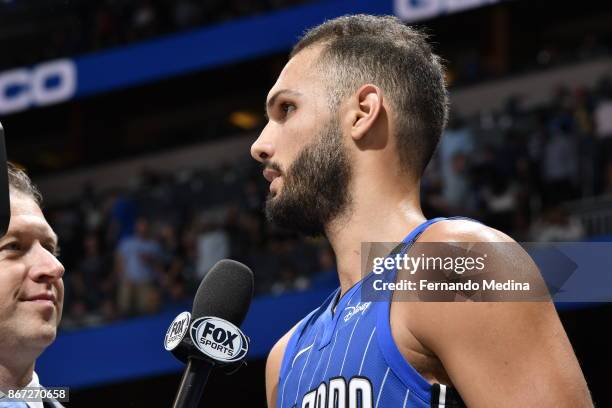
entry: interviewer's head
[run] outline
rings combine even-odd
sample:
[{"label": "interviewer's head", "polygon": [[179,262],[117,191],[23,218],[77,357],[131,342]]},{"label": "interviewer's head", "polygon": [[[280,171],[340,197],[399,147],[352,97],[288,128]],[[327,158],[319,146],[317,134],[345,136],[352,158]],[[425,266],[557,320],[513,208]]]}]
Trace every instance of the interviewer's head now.
[{"label": "interviewer's head", "polygon": [[9,176],[11,211],[11,217],[7,234],[0,239],[0,363],[24,364],[35,359],[55,338],[62,311],[64,292],[63,279],[64,268],[57,258],[57,237],[41,212],[41,195],[25,173],[9,163]]}]

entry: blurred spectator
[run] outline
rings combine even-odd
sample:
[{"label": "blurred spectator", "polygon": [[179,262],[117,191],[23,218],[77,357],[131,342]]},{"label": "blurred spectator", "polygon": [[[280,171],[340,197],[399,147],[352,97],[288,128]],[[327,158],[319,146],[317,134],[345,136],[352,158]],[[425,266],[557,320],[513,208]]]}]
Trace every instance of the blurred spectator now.
[{"label": "blurred spectator", "polygon": [[571,135],[559,129],[552,132],[549,137],[544,146],[543,157],[542,177],[544,185],[544,199],[547,204],[557,204],[574,196],[575,186],[578,175],[578,161],[577,148]]},{"label": "blurred spectator", "polygon": [[[601,99],[597,104],[594,111],[595,133],[597,140],[597,153],[596,174],[602,174],[608,163],[612,162],[612,91],[607,80],[600,85],[601,91]],[[604,181],[602,180],[596,183],[598,193],[603,187]]]},{"label": "blurred spectator", "polygon": [[469,192],[469,175],[467,157],[473,152],[474,146],[473,135],[471,129],[467,127],[462,117],[455,113],[451,115],[448,127],[445,131],[440,141],[439,150],[439,162],[441,166],[442,184],[442,196],[449,207],[457,209],[466,207],[466,198]]},{"label": "blurred spectator", "polygon": [[443,197],[449,207],[449,212],[464,212],[469,208],[468,199],[470,196],[470,184],[466,153],[460,152],[456,152],[452,157],[450,161],[450,170],[443,179]]},{"label": "blurred spectator", "polygon": [[82,277],[84,286],[87,290],[88,295],[86,300],[87,302],[88,310],[97,310],[104,301],[113,297],[116,284],[114,277],[110,272],[111,270],[112,260],[105,254],[101,252],[98,237],[93,234],[85,236],[84,245],[84,257],[80,262],[77,267],[80,276]]},{"label": "blurred spectator", "polygon": [[86,231],[96,231],[100,230],[103,221],[103,217],[99,203],[100,199],[94,192],[93,185],[89,183],[85,185],[79,201],[80,209],[83,219]]},{"label": "blurred spectator", "polygon": [[203,229],[197,237],[197,275],[198,279],[202,279],[214,264],[215,264],[219,261],[228,257],[230,248],[229,239],[226,232],[222,229],[218,228],[211,228],[209,229]]},{"label": "blurred spectator", "polygon": [[306,289],[310,286],[310,282],[305,276],[299,275],[295,264],[291,262],[284,262],[279,273],[279,278],[272,286],[270,292],[275,295],[279,295],[286,292],[293,291],[302,291]]},{"label": "blurred spectator", "polygon": [[598,138],[606,141],[612,138],[612,99],[607,99],[608,98],[601,100],[597,105],[595,109],[594,116],[596,127],[596,134]]},{"label": "blurred spectator", "polygon": [[160,285],[163,290],[164,301],[168,303],[177,302],[186,299],[189,281],[192,277],[187,274],[192,272],[186,270],[184,261],[185,255],[180,251],[182,250],[177,231],[172,224],[164,224],[160,229],[159,238],[162,254],[162,272]]},{"label": "blurred spectator", "polygon": [[115,300],[117,284],[112,273],[111,259],[101,252],[98,238],[93,234],[89,234],[84,238],[83,247],[83,258],[67,277],[68,304],[66,320],[62,323],[65,327],[81,324],[112,320],[116,316]]},{"label": "blurred spectator", "polygon": [[482,196],[486,213],[486,224],[502,231],[510,231],[514,230],[516,213],[518,206],[517,197],[518,191],[518,186],[511,182],[510,179],[500,174],[493,173],[489,182],[483,189]]},{"label": "blurred spectator", "polygon": [[137,215],[136,207],[132,200],[118,191],[114,190],[110,194],[109,206],[110,204],[109,214],[107,242],[113,247],[119,242],[125,238],[132,235],[134,230],[134,225]]},{"label": "blurred spectator", "polygon": [[581,240],[584,236],[584,230],[582,224],[577,220],[569,216],[565,210],[560,206],[555,206],[547,210],[544,214],[542,218],[533,225],[531,235],[533,240],[537,242],[575,241]]},{"label": "blurred spectator", "polygon": [[118,303],[120,314],[127,315],[134,313],[151,313],[156,311],[159,306],[159,293],[157,287],[163,256],[162,250],[157,242],[151,238],[150,225],[146,219],[140,218],[136,222],[134,235],[123,239],[119,244],[116,253],[115,265],[119,283],[118,298]]}]

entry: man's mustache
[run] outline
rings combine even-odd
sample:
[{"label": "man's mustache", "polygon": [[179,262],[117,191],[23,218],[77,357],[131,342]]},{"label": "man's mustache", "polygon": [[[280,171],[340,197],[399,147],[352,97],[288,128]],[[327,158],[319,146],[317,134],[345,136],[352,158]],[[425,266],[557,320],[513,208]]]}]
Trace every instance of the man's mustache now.
[{"label": "man's mustache", "polygon": [[282,175],[284,172],[278,163],[267,160],[265,160],[262,164],[263,169],[262,170],[270,169],[275,171]]}]

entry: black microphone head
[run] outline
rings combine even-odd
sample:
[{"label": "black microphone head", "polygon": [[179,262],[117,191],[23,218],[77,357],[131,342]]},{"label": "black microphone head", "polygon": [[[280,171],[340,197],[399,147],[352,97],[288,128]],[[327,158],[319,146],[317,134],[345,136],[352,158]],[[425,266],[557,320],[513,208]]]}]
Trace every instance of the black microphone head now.
[{"label": "black microphone head", "polygon": [[227,259],[218,262],[211,268],[202,281],[195,296],[192,311],[193,320],[205,316],[214,316],[228,321],[236,326],[240,326],[247,314],[253,295],[254,280],[252,271],[242,263]]}]

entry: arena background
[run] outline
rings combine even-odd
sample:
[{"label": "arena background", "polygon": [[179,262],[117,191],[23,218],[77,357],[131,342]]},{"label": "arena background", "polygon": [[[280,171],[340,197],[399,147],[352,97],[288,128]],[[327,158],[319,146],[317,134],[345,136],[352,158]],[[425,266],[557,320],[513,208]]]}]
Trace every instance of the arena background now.
[{"label": "arena background", "polygon": [[[9,158],[27,169],[44,193],[46,215],[60,238],[61,258],[67,269],[65,313],[58,339],[40,358],[36,368],[44,385],[71,386],[70,407],[170,407],[183,367],[162,349],[163,337],[168,324],[179,311],[190,310],[194,291],[205,272],[217,259],[229,257],[243,261],[255,271],[256,297],[243,328],[253,340],[248,365],[234,376],[212,375],[201,406],[265,406],[264,371],[265,355],[275,340],[336,286],[333,255],[323,240],[304,240],[265,224],[261,210],[267,188],[259,167],[249,157],[249,147],[264,124],[262,104],[268,91],[287,59],[288,50],[305,28],[346,13],[394,14],[426,29],[447,65],[453,115],[444,139],[424,178],[422,195],[427,216],[467,214],[524,241],[612,241],[612,14],[608,2],[457,0],[273,0],[259,1],[237,0],[104,0],[4,0],[0,2],[0,118],[6,130]],[[608,334],[612,307],[604,303],[557,305],[598,407],[612,406],[609,368],[612,356]],[[150,265],[153,286],[146,289],[147,304],[129,307],[116,274],[121,241],[138,239],[157,244],[159,256]]]}]

